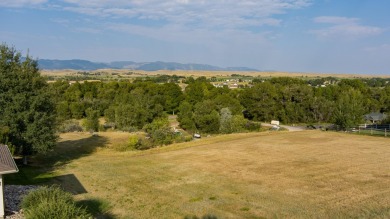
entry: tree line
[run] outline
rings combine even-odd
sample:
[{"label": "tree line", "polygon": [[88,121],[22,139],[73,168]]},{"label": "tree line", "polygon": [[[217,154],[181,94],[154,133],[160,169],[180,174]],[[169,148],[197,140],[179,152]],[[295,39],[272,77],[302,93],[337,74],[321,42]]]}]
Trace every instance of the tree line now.
[{"label": "tree line", "polygon": [[214,87],[206,77],[200,77],[196,79],[187,78],[185,90],[176,83],[157,83],[153,81],[135,81],[88,82],[71,84],[67,81],[58,81],[49,85],[57,104],[57,118],[61,121],[85,118],[93,112],[117,128],[124,130],[137,130],[166,114],[177,114],[181,127],[192,132],[211,133],[229,133],[249,129],[254,125],[253,121],[265,121],[278,120],[284,123],[292,124],[297,123],[335,123],[341,129],[345,129],[363,122],[363,115],[370,112],[390,112],[390,85],[379,86],[371,86],[362,79],[342,79],[327,86],[312,86],[305,80],[296,78],[284,77],[273,78],[256,82],[252,86],[241,89],[230,89],[226,87]]},{"label": "tree line", "polygon": [[[363,115],[370,112],[390,113],[390,84],[385,79],[342,79],[330,78],[306,80],[302,78],[281,77],[268,79],[258,79],[240,89],[230,89],[226,87],[215,87],[207,77],[192,78],[158,76],[154,79],[150,78],[138,79],[134,81],[77,82],[71,83],[67,80],[60,80],[48,84],[46,79],[40,75],[38,63],[29,57],[23,59],[20,53],[6,45],[0,45],[0,143],[5,143],[12,146],[16,153],[27,154],[46,151],[55,145],[57,128],[65,124],[76,129],[80,128],[68,121],[83,119],[86,129],[94,131],[109,128],[126,131],[144,130],[151,137],[154,144],[166,144],[174,141],[175,137],[169,127],[167,115],[176,114],[181,128],[191,133],[229,133],[247,131],[255,131],[259,129],[259,122],[268,122],[276,119],[284,123],[334,123],[338,129],[344,130],[363,122]],[[105,118],[106,124],[100,126],[98,118]]]}]

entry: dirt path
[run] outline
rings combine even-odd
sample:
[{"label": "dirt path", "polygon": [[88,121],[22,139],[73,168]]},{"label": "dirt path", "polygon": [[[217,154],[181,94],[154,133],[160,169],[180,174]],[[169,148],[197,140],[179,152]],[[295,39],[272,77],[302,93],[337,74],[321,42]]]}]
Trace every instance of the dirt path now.
[{"label": "dirt path", "polygon": [[[280,125],[280,127],[287,129],[290,131],[304,131],[305,129],[305,127],[299,126],[294,126]],[[274,126],[268,123],[261,123],[262,126],[270,127]]]},{"label": "dirt path", "polygon": [[279,126],[287,129],[290,131],[304,131],[305,129],[305,127],[299,126],[293,126],[281,125]]}]

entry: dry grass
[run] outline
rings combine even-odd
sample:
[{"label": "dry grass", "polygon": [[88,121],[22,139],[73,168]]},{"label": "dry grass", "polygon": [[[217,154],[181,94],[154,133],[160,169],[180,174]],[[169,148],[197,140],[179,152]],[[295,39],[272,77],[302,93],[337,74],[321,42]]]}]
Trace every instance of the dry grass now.
[{"label": "dry grass", "polygon": [[89,193],[78,195],[78,199],[96,198],[108,201],[111,205],[111,212],[120,218],[182,218],[186,215],[196,215],[213,214],[222,218],[260,218],[264,217],[291,218],[345,218],[350,217],[373,218],[390,218],[390,139],[314,131],[303,132],[259,133],[249,133],[205,138],[194,142],[178,144],[143,152],[119,152],[103,147],[93,148],[93,144],[100,142],[107,146],[127,140],[129,133],[101,133],[100,137],[90,137],[86,134],[71,133],[63,135],[59,147],[59,151],[65,151],[73,147],[86,147],[90,153],[73,159],[57,171],[59,175],[74,174]]},{"label": "dry grass", "polygon": [[[256,77],[257,76],[265,78],[270,77],[298,77],[300,78],[305,77],[309,78],[326,77],[349,78],[370,78],[374,77],[385,78],[389,78],[389,75],[372,75],[356,74],[334,73],[324,73],[284,72],[273,72],[251,71],[247,71],[243,72],[239,71],[186,71],[182,70],[172,71],[167,70],[153,71],[141,71],[137,70],[117,69],[98,69],[100,70],[91,71],[92,74],[97,72],[109,74],[115,73],[123,75],[129,72],[132,72],[136,74],[127,77],[153,76],[160,75],[174,75],[190,77],[189,76],[197,77],[204,76],[209,78],[213,76],[220,77],[229,77],[233,74],[243,75]],[[80,71],[74,70],[41,70],[42,75],[51,76],[68,76],[75,75]]]}]

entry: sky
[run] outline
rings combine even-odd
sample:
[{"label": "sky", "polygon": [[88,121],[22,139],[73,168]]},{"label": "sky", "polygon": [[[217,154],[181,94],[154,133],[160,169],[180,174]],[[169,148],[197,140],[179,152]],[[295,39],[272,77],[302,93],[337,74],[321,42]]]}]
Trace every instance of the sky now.
[{"label": "sky", "polygon": [[100,62],[123,61],[149,62],[156,61],[207,64],[223,67],[247,67],[263,70],[298,72],[377,74],[390,75],[390,0],[196,0],[0,0],[0,42],[14,47],[23,54],[29,53],[32,57],[42,59],[82,59]]}]

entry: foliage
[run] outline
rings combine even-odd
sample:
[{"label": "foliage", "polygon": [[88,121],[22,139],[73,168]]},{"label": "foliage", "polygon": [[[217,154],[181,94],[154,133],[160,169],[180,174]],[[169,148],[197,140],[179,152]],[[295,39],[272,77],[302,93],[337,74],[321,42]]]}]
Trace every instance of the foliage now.
[{"label": "foliage", "polygon": [[[88,117],[87,112],[89,108],[93,109],[115,128],[126,131],[134,131],[139,130],[165,114],[176,114],[181,128],[191,133],[197,132],[210,133],[228,133],[244,131],[249,129],[258,130],[257,124],[248,121],[256,121],[269,122],[273,120],[291,124],[302,123],[332,123],[336,121],[340,124],[350,114],[351,110],[340,110],[342,96],[346,91],[360,92],[361,96],[362,111],[357,114],[372,112],[382,112],[390,114],[390,87],[387,79],[339,79],[332,77],[310,79],[288,77],[252,78],[252,87],[247,86],[239,89],[219,88],[214,87],[206,77],[193,78],[189,77],[184,80],[188,85],[183,93],[177,82],[180,78],[161,75],[155,78],[151,77],[130,82],[126,81],[93,82],[68,84],[65,80],[50,84],[51,91],[57,102],[58,121],[65,121],[72,117],[78,119]],[[229,109],[232,116],[225,117],[221,111],[225,108]],[[154,144],[152,140],[145,139],[146,142]],[[159,134],[164,135],[168,129]],[[232,125],[233,120],[238,124]],[[215,76],[212,81],[218,80]]]},{"label": "foliage", "polygon": [[90,214],[86,212],[86,210],[77,206],[73,198],[72,194],[66,192],[57,187],[51,186],[53,187],[42,187],[32,191],[27,195],[23,198],[21,206],[24,210],[24,214],[27,219],[54,218],[62,219],[75,218],[93,218]]},{"label": "foliage", "polygon": [[277,88],[269,82],[263,82],[265,83],[256,84],[253,88],[245,90],[240,97],[240,101],[243,106],[248,110],[249,118],[253,118],[254,120],[261,121],[270,121],[278,117],[276,112],[278,112],[277,107],[278,107],[277,96],[278,95]]},{"label": "foliage", "polygon": [[336,103],[336,108],[334,112],[334,124],[338,126],[342,131],[355,126],[362,122],[363,116],[365,111],[363,103],[363,97],[361,93],[352,89],[351,89],[341,94],[339,98]]},{"label": "foliage", "polygon": [[67,120],[61,123],[62,124],[58,127],[58,131],[62,133],[71,132],[79,132],[83,131],[82,125],[81,127],[79,123],[77,120],[71,119],[73,120]]},{"label": "foliage", "polygon": [[52,97],[48,91],[48,87],[44,77],[40,75],[37,62],[28,56],[22,60],[21,54],[14,49],[4,45],[0,45],[0,106],[0,129],[7,129],[6,137],[11,144],[16,146],[16,152],[26,155],[36,152],[42,153],[46,152],[55,146],[57,138],[55,134],[56,116],[55,112],[56,108]]},{"label": "foliage", "polygon": [[261,127],[261,124],[256,122],[251,121],[247,121],[245,125],[245,129],[249,131],[259,131]]},{"label": "foliage", "polygon": [[204,133],[216,133],[219,131],[220,125],[220,116],[218,112],[216,111],[216,107],[215,103],[211,100],[205,100],[201,102],[200,102],[195,105],[194,114],[194,119],[197,130]]},{"label": "foliage", "polygon": [[164,145],[171,144],[174,140],[174,134],[171,127],[170,128],[168,118],[164,117],[162,118],[156,118],[152,123],[145,125],[143,129],[149,134],[154,145]]},{"label": "foliage", "polygon": [[220,132],[223,133],[232,133],[232,115],[230,110],[228,109],[230,108],[222,108],[220,114]]},{"label": "foliage", "polygon": [[189,102],[185,101],[183,101],[180,105],[179,107],[178,120],[180,123],[180,125],[183,129],[188,130],[190,131],[195,130],[195,123],[193,120],[193,111],[192,106]]},{"label": "foliage", "polygon": [[119,143],[121,144],[116,144],[114,145],[114,149],[118,151],[124,151],[133,150],[139,148],[141,146],[141,142],[140,138],[136,135],[131,135],[128,140],[127,142]]},{"label": "foliage", "polygon": [[86,111],[86,115],[87,115],[83,123],[84,126],[87,131],[91,131],[93,132],[98,131],[99,127],[99,112],[96,110],[91,109],[93,108],[88,108]]}]

